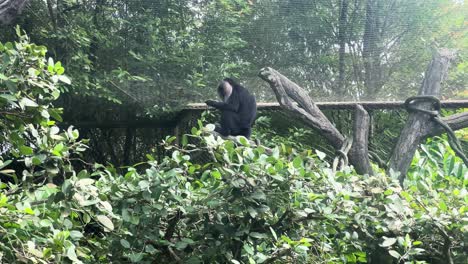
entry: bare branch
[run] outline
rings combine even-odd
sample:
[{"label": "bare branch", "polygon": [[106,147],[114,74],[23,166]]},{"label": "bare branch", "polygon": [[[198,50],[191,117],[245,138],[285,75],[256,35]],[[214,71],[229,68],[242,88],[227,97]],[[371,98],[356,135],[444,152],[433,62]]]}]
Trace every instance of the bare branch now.
[{"label": "bare branch", "polygon": [[[468,127],[468,112],[462,112],[464,113],[455,114],[441,119],[454,131]],[[442,134],[446,132],[447,131],[437,124],[433,122],[432,121],[430,125],[428,128],[428,132],[426,136],[436,136]]]},{"label": "bare branch", "polygon": [[[311,99],[306,91],[274,69],[268,67],[262,69],[259,74],[260,78],[269,83],[276,96],[277,99],[281,106],[294,113],[298,114],[311,126],[319,130],[322,135],[330,142],[335,149],[340,149],[344,141],[344,137],[325,116]],[[293,101],[297,102],[297,105],[293,103]]]},{"label": "bare branch", "polygon": [[368,153],[368,139],[369,133],[370,119],[369,115],[365,109],[361,105],[357,105],[356,107],[354,125],[354,136],[353,145],[350,154],[351,163],[354,164],[356,171],[360,174],[366,174],[373,175],[374,173],[371,166]]}]

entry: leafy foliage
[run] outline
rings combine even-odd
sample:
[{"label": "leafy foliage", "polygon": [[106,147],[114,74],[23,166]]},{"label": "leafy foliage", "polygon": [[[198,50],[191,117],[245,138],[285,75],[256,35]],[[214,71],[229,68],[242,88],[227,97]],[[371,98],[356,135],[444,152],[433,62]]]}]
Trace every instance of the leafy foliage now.
[{"label": "leafy foliage", "polygon": [[85,227],[94,223],[107,223],[113,209],[109,203],[98,198],[99,192],[86,172],[77,173],[72,164],[74,159],[79,159],[79,154],[86,149],[86,145],[78,139],[78,131],[71,128],[64,131],[58,127],[55,120],[61,121],[60,110],[53,107],[50,103],[59,97],[60,93],[59,87],[60,83],[69,83],[60,62],[55,62],[50,58],[45,60],[46,48],[29,43],[28,38],[17,30],[20,41],[13,43],[0,44],[0,112],[0,145],[2,152],[0,159],[0,235],[0,260],[10,262],[63,262],[70,261],[79,262],[93,251],[99,240],[85,240]]}]

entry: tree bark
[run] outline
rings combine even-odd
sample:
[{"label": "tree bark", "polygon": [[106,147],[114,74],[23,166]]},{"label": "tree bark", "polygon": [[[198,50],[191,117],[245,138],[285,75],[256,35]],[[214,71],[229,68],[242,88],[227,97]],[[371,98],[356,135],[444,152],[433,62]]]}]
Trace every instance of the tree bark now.
[{"label": "tree bark", "polygon": [[[468,127],[468,112],[465,112],[457,114],[442,118],[443,121],[448,124],[448,125],[451,129],[455,131],[455,130],[464,129],[462,128]],[[428,128],[428,133],[425,137],[436,136],[442,134],[446,132],[441,126],[433,122],[432,121]]]},{"label": "tree bark", "polygon": [[[303,89],[275,70],[271,68],[265,68],[260,71],[259,76],[264,80],[269,83],[275,94],[280,105],[293,113],[298,114],[311,126],[320,132],[336,150],[340,150],[345,142],[345,138],[326,117]],[[349,160],[359,174],[373,174],[368,155],[368,142],[369,116],[365,109],[360,105],[356,107],[354,139],[352,152],[348,154]],[[293,102],[297,102],[297,105]]]},{"label": "tree bark", "polygon": [[[322,135],[326,138],[335,149],[340,149],[345,140],[344,137],[326,117],[311,99],[305,90],[272,68],[267,67],[262,69],[259,74],[260,78],[268,82],[273,90],[280,105],[286,109],[301,116],[311,126],[319,130]],[[294,104],[293,101],[297,102],[298,105]]]},{"label": "tree bark", "polygon": [[353,164],[356,170],[356,172],[362,175],[366,174],[370,175],[374,175],[369,159],[368,142],[370,122],[370,117],[366,110],[360,105],[356,106],[354,125],[354,133],[353,144],[349,156],[351,164]]},{"label": "tree bark", "polygon": [[27,0],[1,0],[0,3],[0,24],[9,24],[20,14],[24,7],[27,2]]},{"label": "tree bark", "polygon": [[[424,113],[418,112],[411,112],[405,126],[402,131],[392,154],[390,161],[389,169],[400,173],[399,179],[401,184],[403,183],[416,150],[424,138],[427,137],[434,128],[434,122],[430,120],[430,116]],[[433,58],[426,71],[424,80],[419,91],[419,95],[425,95],[440,96],[440,92],[441,82],[443,81],[447,74],[450,62],[454,57],[454,52],[445,49],[439,51],[434,54]],[[414,106],[420,109],[430,110],[433,104],[429,102],[414,102]]]}]

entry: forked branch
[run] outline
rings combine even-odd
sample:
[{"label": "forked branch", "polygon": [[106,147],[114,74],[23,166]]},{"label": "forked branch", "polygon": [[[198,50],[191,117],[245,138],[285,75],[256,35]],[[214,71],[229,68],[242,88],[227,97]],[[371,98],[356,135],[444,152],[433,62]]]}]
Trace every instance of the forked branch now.
[{"label": "forked branch", "polygon": [[[274,92],[278,101],[282,107],[304,119],[306,123],[320,132],[338,152],[345,142],[345,138],[328,119],[311,99],[305,90],[274,69],[267,67],[260,71],[259,76],[268,83]],[[358,106],[356,111],[355,134],[355,141],[353,144],[353,150],[348,155],[350,162],[355,167],[357,172],[361,174],[373,174],[372,170],[370,166],[370,162],[368,156],[368,138],[369,118],[367,113],[362,106]]]}]

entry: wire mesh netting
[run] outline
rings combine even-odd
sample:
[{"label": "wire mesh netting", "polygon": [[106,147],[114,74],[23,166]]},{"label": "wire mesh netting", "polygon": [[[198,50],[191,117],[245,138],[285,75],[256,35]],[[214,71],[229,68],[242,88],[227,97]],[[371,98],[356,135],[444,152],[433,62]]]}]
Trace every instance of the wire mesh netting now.
[{"label": "wire mesh netting", "polygon": [[[51,0],[29,0],[13,22],[29,35],[31,42],[48,47],[48,55],[62,62],[72,83],[62,88],[64,93],[55,105],[63,107],[65,124],[74,124],[85,129],[83,135],[95,140],[97,146],[113,145],[111,140],[104,144],[103,138],[114,138],[120,147],[93,155],[118,156],[110,159],[126,161],[133,160],[125,146],[135,144],[133,152],[155,145],[154,141],[174,132],[179,111],[189,103],[203,102],[207,99],[216,97],[215,87],[222,77],[233,76],[255,94],[258,102],[276,101],[271,89],[257,75],[261,67],[272,67],[307,90],[314,101],[381,101],[402,100],[417,93],[434,50],[444,47],[457,50],[457,56],[442,87],[442,99],[468,99],[468,2],[461,0],[208,0],[131,0],[77,0],[73,1]],[[393,125],[393,119],[399,119],[401,111],[394,111],[382,120],[375,120],[374,143],[389,149],[398,132]],[[0,29],[0,42],[16,40],[15,27],[2,25]],[[328,113],[336,125],[351,123],[350,114]],[[300,120],[286,118],[288,128],[303,126]],[[281,131],[283,121],[273,118],[271,128]],[[317,135],[313,135],[308,141],[315,141]],[[274,117],[283,116],[272,112]]]},{"label": "wire mesh netting", "polygon": [[[68,88],[72,92],[104,97],[117,101],[134,102],[159,110],[165,107],[181,106],[188,102],[201,102],[216,95],[212,89],[221,78],[227,76],[236,76],[257,95],[258,101],[274,101],[271,90],[256,76],[260,68],[270,65],[303,87],[318,101],[369,100],[403,99],[416,93],[434,48],[443,47],[459,49],[459,56],[444,87],[443,95],[447,98],[462,98],[466,96],[468,77],[467,72],[467,2],[458,0],[390,0],[313,0],[278,0],[212,1],[195,0],[175,1],[126,0],[114,1],[47,1],[33,0],[28,3],[17,21],[34,41],[47,46],[51,55],[64,64],[74,83]],[[5,26],[1,30],[0,41],[14,39],[14,30]]]}]

